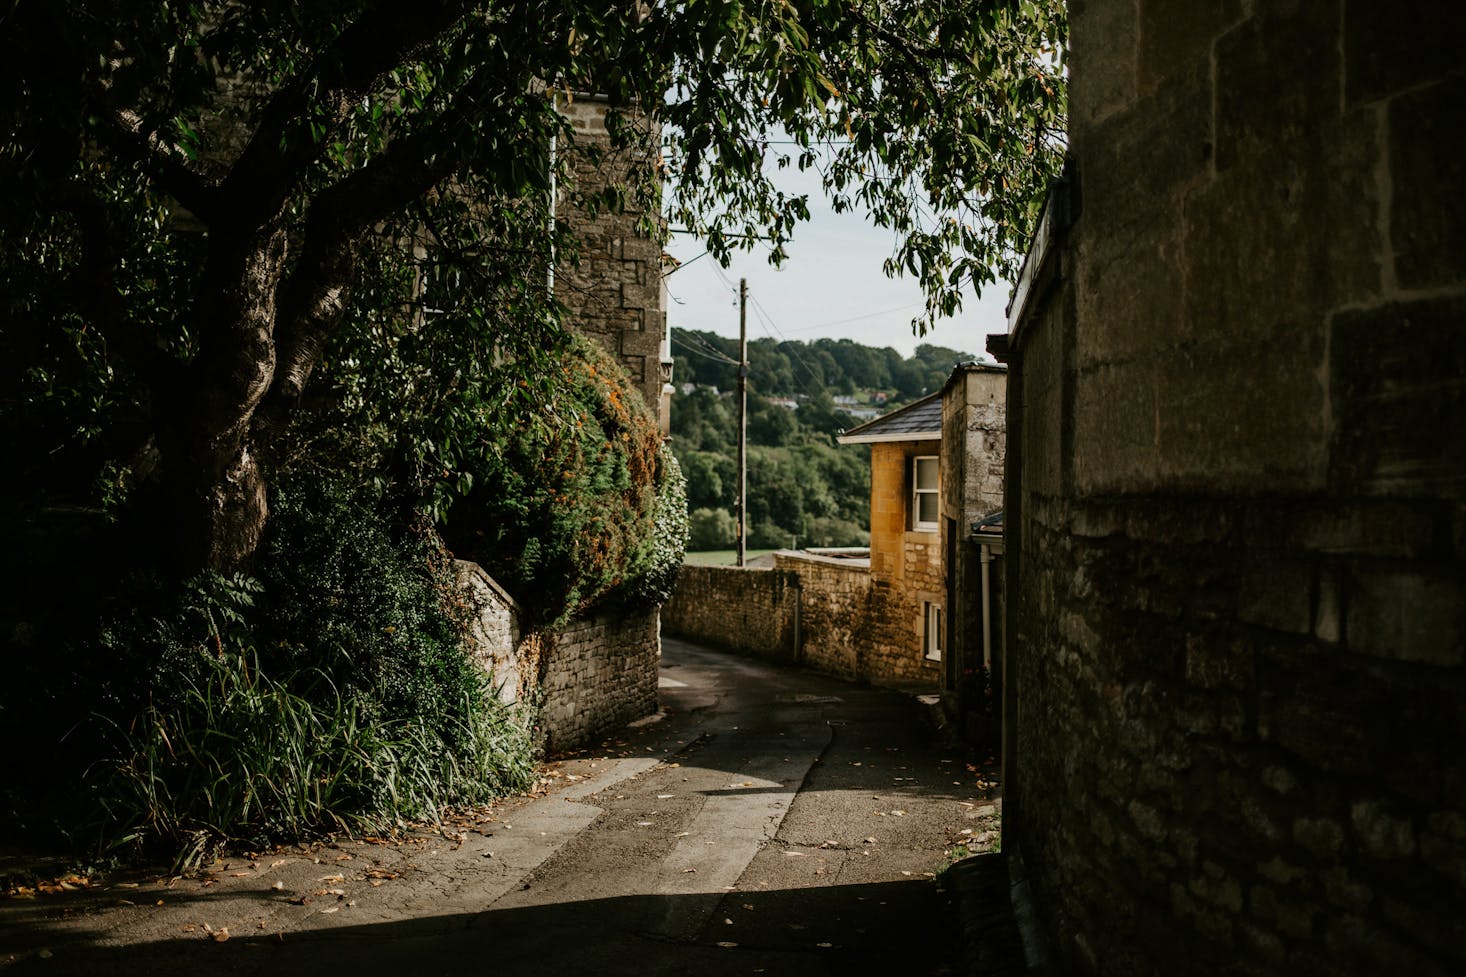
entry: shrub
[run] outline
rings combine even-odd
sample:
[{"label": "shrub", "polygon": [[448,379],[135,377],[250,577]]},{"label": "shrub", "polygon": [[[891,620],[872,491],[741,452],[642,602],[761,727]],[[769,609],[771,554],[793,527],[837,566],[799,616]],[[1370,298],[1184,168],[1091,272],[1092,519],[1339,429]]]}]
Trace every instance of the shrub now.
[{"label": "shrub", "polygon": [[223,841],[255,844],[296,839],[343,827],[375,830],[528,787],[533,778],[534,754],[527,716],[501,703],[490,689],[490,678],[463,652],[446,556],[430,531],[392,531],[394,506],[378,493],[327,477],[287,479],[279,491],[258,580],[209,574],[154,589],[173,596],[121,617],[104,630],[104,645],[133,663],[137,689],[120,686],[106,701],[110,760],[93,766],[87,782],[100,809],[96,831],[114,847],[173,849],[182,864],[198,860]]},{"label": "shrub", "polygon": [[699,508],[690,514],[690,532],[689,547],[695,551],[727,549],[736,544],[736,522],[733,516],[724,509]]},{"label": "shrub", "polygon": [[487,445],[479,470],[472,472],[471,489],[454,502],[443,530],[452,552],[480,563],[515,596],[536,624],[554,627],[610,598],[653,561],[650,551],[656,549],[657,479],[662,438],[656,424],[618,363],[592,340],[572,339],[556,382],[555,396],[535,414],[524,416],[502,441]]},{"label": "shrub", "polygon": [[[121,735],[121,760],[105,765],[96,780],[102,805],[113,830],[113,845],[170,846],[178,869],[190,868],[222,842],[234,841],[252,845],[302,838],[330,829],[382,830],[411,820],[438,816],[445,805],[478,802],[527,785],[533,773],[527,730],[505,711],[465,703],[463,726],[454,732],[460,748],[448,750],[439,734],[443,722],[373,721],[363,699],[339,695],[323,673],[310,676],[314,694],[308,698],[290,689],[305,677],[297,673],[289,683],[272,680],[249,654],[201,654],[198,667],[179,674],[167,707],[152,704]],[[475,694],[480,702],[495,702],[482,686]]]},{"label": "shrub", "polygon": [[650,607],[665,603],[671,596],[689,542],[689,518],[687,506],[687,483],[678,460],[667,446],[663,445],[659,452],[656,494],[653,512],[653,536],[629,568],[629,579],[623,586],[624,602],[631,606]]}]

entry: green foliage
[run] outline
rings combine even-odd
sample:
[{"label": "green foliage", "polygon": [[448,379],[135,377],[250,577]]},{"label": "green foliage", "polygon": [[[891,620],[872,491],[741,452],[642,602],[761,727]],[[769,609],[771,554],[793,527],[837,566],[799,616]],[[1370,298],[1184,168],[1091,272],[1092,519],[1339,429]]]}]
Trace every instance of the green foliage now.
[{"label": "green foliage", "polygon": [[[234,653],[199,655],[195,668],[179,673],[168,690],[168,705],[151,704],[121,735],[121,758],[93,774],[92,783],[107,817],[111,845],[171,849],[177,869],[190,869],[222,843],[237,842],[253,846],[307,837],[329,830],[380,830],[439,815],[446,805],[479,802],[528,785],[534,775],[528,731],[506,709],[487,706],[495,701],[483,681],[453,717],[430,716],[425,723],[379,721],[363,699],[336,693],[325,674],[293,674],[288,682],[274,681],[249,655]],[[452,749],[442,739],[443,721],[460,725],[451,730]],[[317,687],[309,698],[290,689],[302,683]]]},{"label": "green foliage", "polygon": [[451,746],[467,717],[463,711],[479,688],[475,669],[460,647],[461,628],[447,611],[453,607],[453,578],[446,558],[431,531],[402,529],[389,500],[369,488],[353,487],[323,472],[310,479],[299,474],[288,478],[275,496],[274,514],[259,571],[267,592],[257,632],[261,656],[270,669],[287,673],[324,672],[344,696],[360,704],[365,716],[392,722],[441,723],[433,730]]},{"label": "green foliage", "polygon": [[657,562],[652,555],[660,546],[657,531],[658,470],[670,474],[672,467],[659,463],[661,433],[619,364],[591,340],[573,340],[557,373],[556,396],[533,412],[522,415],[502,443],[486,445],[479,469],[472,472],[472,489],[456,502],[443,532],[453,551],[484,566],[529,612],[536,623],[553,626],[623,592],[637,574]]},{"label": "green foliage", "polygon": [[[25,684],[42,703],[34,710],[6,695],[0,716],[8,742],[33,737],[57,707],[93,713],[65,732],[44,772],[58,783],[85,784],[85,796],[49,806],[75,840],[133,849],[170,851],[187,863],[226,841],[259,845],[341,828],[373,829],[438,815],[445,806],[479,802],[529,785],[535,764],[528,717],[498,701],[485,674],[460,648],[461,620],[446,557],[429,533],[394,531],[394,505],[378,493],[328,478],[293,478],[280,488],[258,578],[207,572],[182,581],[143,576],[117,598],[92,646],[79,635],[65,653],[31,665]],[[35,808],[36,799],[15,795],[11,802]]]},{"label": "green foliage", "polygon": [[695,551],[722,550],[736,545],[736,521],[733,515],[724,509],[700,508],[692,511],[690,518],[689,549]]},{"label": "green foliage", "polygon": [[[836,445],[834,436],[859,422],[832,400],[831,389],[856,387],[868,404],[887,410],[943,387],[956,364],[976,359],[955,349],[920,344],[912,357],[904,359],[893,349],[874,349],[846,340],[821,339],[815,342],[757,340],[749,344],[750,373],[748,479],[750,543],[785,548],[794,540],[805,546],[860,546],[869,543],[869,454],[861,448]],[[672,432],[687,468],[689,505],[694,511],[693,550],[732,545],[732,530],[708,513],[718,510],[732,513],[736,488],[736,407],[727,385],[737,380],[727,362],[736,352],[736,342],[712,333],[676,329],[673,336],[675,347],[709,354],[677,359],[675,376],[702,386],[672,399]],[[797,398],[798,408],[792,411],[769,397]]]},{"label": "green foliage", "polygon": [[625,602],[633,606],[658,606],[670,599],[689,541],[690,530],[687,497],[687,483],[677,458],[664,443],[660,450],[651,544],[643,550],[639,558],[628,567],[628,579],[623,588]]}]

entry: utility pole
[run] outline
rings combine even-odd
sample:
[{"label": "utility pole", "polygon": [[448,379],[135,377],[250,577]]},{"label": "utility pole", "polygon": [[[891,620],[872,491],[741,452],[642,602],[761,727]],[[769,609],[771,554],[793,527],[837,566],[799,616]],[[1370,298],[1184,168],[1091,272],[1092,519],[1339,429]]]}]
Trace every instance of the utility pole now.
[{"label": "utility pole", "polygon": [[745,567],[747,530],[746,469],[746,404],[748,361],[746,326],[747,285],[746,278],[741,278],[739,294],[740,304],[740,336],[738,382],[738,441],[737,450],[738,472],[737,505],[737,567]]}]

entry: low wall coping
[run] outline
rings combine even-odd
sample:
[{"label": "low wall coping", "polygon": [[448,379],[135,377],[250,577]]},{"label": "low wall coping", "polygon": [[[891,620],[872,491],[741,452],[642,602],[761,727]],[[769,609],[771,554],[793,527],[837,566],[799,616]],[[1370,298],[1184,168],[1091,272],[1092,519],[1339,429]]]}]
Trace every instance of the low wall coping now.
[{"label": "low wall coping", "polygon": [[859,572],[868,572],[870,568],[870,559],[868,555],[863,558],[829,556],[807,551],[780,550],[773,553],[777,566],[780,561],[795,561],[812,563],[825,566],[840,567]]}]

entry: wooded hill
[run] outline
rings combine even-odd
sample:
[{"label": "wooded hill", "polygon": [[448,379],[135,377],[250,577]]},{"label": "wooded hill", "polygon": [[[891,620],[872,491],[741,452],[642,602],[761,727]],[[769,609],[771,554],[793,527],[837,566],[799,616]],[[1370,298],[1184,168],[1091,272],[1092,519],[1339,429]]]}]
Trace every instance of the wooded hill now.
[{"label": "wooded hill", "polygon": [[[862,421],[851,410],[888,410],[941,388],[955,365],[975,359],[970,353],[923,343],[909,359],[890,348],[878,349],[846,340],[819,339],[812,343],[758,339],[749,342],[748,451],[749,545],[753,548],[866,545],[869,537],[869,452],[835,443],[836,435]],[[671,419],[673,446],[686,474],[691,526],[690,550],[721,549],[734,546],[737,432],[737,341],[706,332],[673,328],[674,384]],[[836,403],[835,397],[854,398],[856,403]]]}]

